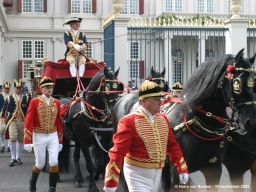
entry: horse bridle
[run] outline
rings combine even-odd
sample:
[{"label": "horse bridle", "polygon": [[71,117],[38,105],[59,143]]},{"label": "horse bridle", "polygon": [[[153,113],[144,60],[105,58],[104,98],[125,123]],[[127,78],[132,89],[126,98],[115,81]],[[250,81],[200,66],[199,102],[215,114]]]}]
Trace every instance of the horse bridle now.
[{"label": "horse bridle", "polygon": [[160,88],[164,88],[164,85],[166,84],[162,83],[166,81],[165,80],[163,77],[159,77],[155,78],[150,77],[150,81],[157,82],[155,81],[160,81],[160,84],[158,84]]},{"label": "horse bridle", "polygon": [[[253,68],[238,68],[234,67],[234,72],[242,72],[238,77],[234,78],[232,73],[230,79],[226,77],[227,73],[226,72],[223,74],[218,84],[218,88],[221,89],[221,92],[226,103],[228,103],[232,111],[232,117],[231,119],[233,120],[232,125],[238,128],[238,126],[237,122],[239,119],[239,112],[238,107],[252,105],[256,104],[256,102],[254,101],[248,101],[240,103],[236,103],[234,95],[236,94],[240,94],[242,92],[243,86],[242,88],[243,82],[243,81],[241,77],[245,74],[243,73],[253,73],[254,75],[255,69]],[[229,99],[226,93],[222,87],[223,86],[225,82],[223,81],[227,81],[229,80],[231,81],[230,84],[232,92],[231,98]],[[252,79],[253,80],[248,79],[247,82],[247,86],[253,88],[254,84],[254,80]],[[251,76],[247,77],[250,78]],[[233,66],[235,65],[234,63]]]}]

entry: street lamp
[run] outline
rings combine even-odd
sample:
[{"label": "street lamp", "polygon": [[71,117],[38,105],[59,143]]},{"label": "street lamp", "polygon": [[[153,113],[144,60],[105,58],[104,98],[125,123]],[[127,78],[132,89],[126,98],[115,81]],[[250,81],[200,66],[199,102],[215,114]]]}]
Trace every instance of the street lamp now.
[{"label": "street lamp", "polygon": [[28,68],[28,78],[27,78],[29,82],[30,80],[30,93],[32,98],[33,96],[33,89],[34,85],[33,87],[34,83],[33,84],[34,80],[34,77],[35,79],[34,74],[34,65],[31,63]]}]

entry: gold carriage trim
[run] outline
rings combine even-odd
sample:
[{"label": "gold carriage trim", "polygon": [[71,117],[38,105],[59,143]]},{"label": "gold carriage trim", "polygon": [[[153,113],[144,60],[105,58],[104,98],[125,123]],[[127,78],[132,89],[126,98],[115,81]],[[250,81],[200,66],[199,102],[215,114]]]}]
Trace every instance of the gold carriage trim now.
[{"label": "gold carriage trim", "polygon": [[119,177],[113,172],[111,172],[111,173],[105,176],[105,181],[103,182],[109,182],[107,181],[113,180],[117,182],[118,182]]},{"label": "gold carriage trim", "polygon": [[142,162],[130,159],[127,156],[126,158],[125,156],[124,161],[127,163],[131,165],[138,166],[136,167],[149,168],[163,168],[165,164],[165,160],[158,162]]},{"label": "gold carriage trim", "polygon": [[119,168],[116,164],[114,160],[113,162],[106,167],[106,173],[108,173],[110,169],[111,170],[114,166],[115,169],[113,170],[115,170],[119,173],[120,173],[120,169]]}]

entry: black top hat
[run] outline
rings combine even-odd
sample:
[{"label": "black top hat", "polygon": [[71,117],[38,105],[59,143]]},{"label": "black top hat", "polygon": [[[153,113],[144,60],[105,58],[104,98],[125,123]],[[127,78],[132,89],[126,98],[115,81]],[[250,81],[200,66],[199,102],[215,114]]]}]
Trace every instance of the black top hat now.
[{"label": "black top hat", "polygon": [[161,93],[161,89],[158,84],[157,84],[154,82],[146,80],[140,87],[139,92],[139,100],[141,100],[148,97],[160,97],[165,95]]},{"label": "black top hat", "polygon": [[16,80],[15,78],[14,80],[14,87],[22,87],[22,79]]},{"label": "black top hat", "polygon": [[3,87],[6,89],[10,89],[11,85],[10,82],[3,82]]},{"label": "black top hat", "polygon": [[181,92],[183,89],[183,87],[181,83],[179,82],[177,82],[173,84],[172,88],[172,92]]},{"label": "black top hat", "polygon": [[55,85],[54,84],[51,78],[44,76],[40,81],[40,88],[41,88],[45,86],[51,85]]},{"label": "black top hat", "polygon": [[64,22],[63,26],[66,25],[71,24],[77,22],[81,23],[82,22],[82,18],[75,17],[71,17],[73,18],[69,19]]}]

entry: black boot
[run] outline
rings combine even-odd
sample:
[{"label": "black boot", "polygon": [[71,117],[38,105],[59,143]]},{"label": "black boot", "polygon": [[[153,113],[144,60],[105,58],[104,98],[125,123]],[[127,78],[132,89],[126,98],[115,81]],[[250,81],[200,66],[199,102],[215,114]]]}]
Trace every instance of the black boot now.
[{"label": "black boot", "polygon": [[36,192],[36,184],[39,174],[40,173],[34,173],[36,172],[32,171],[32,177],[30,179],[30,183],[29,188],[30,192]]},{"label": "black boot", "polygon": [[49,192],[56,192],[56,187],[59,175],[58,172],[53,172],[55,173],[51,172],[49,174]]}]

